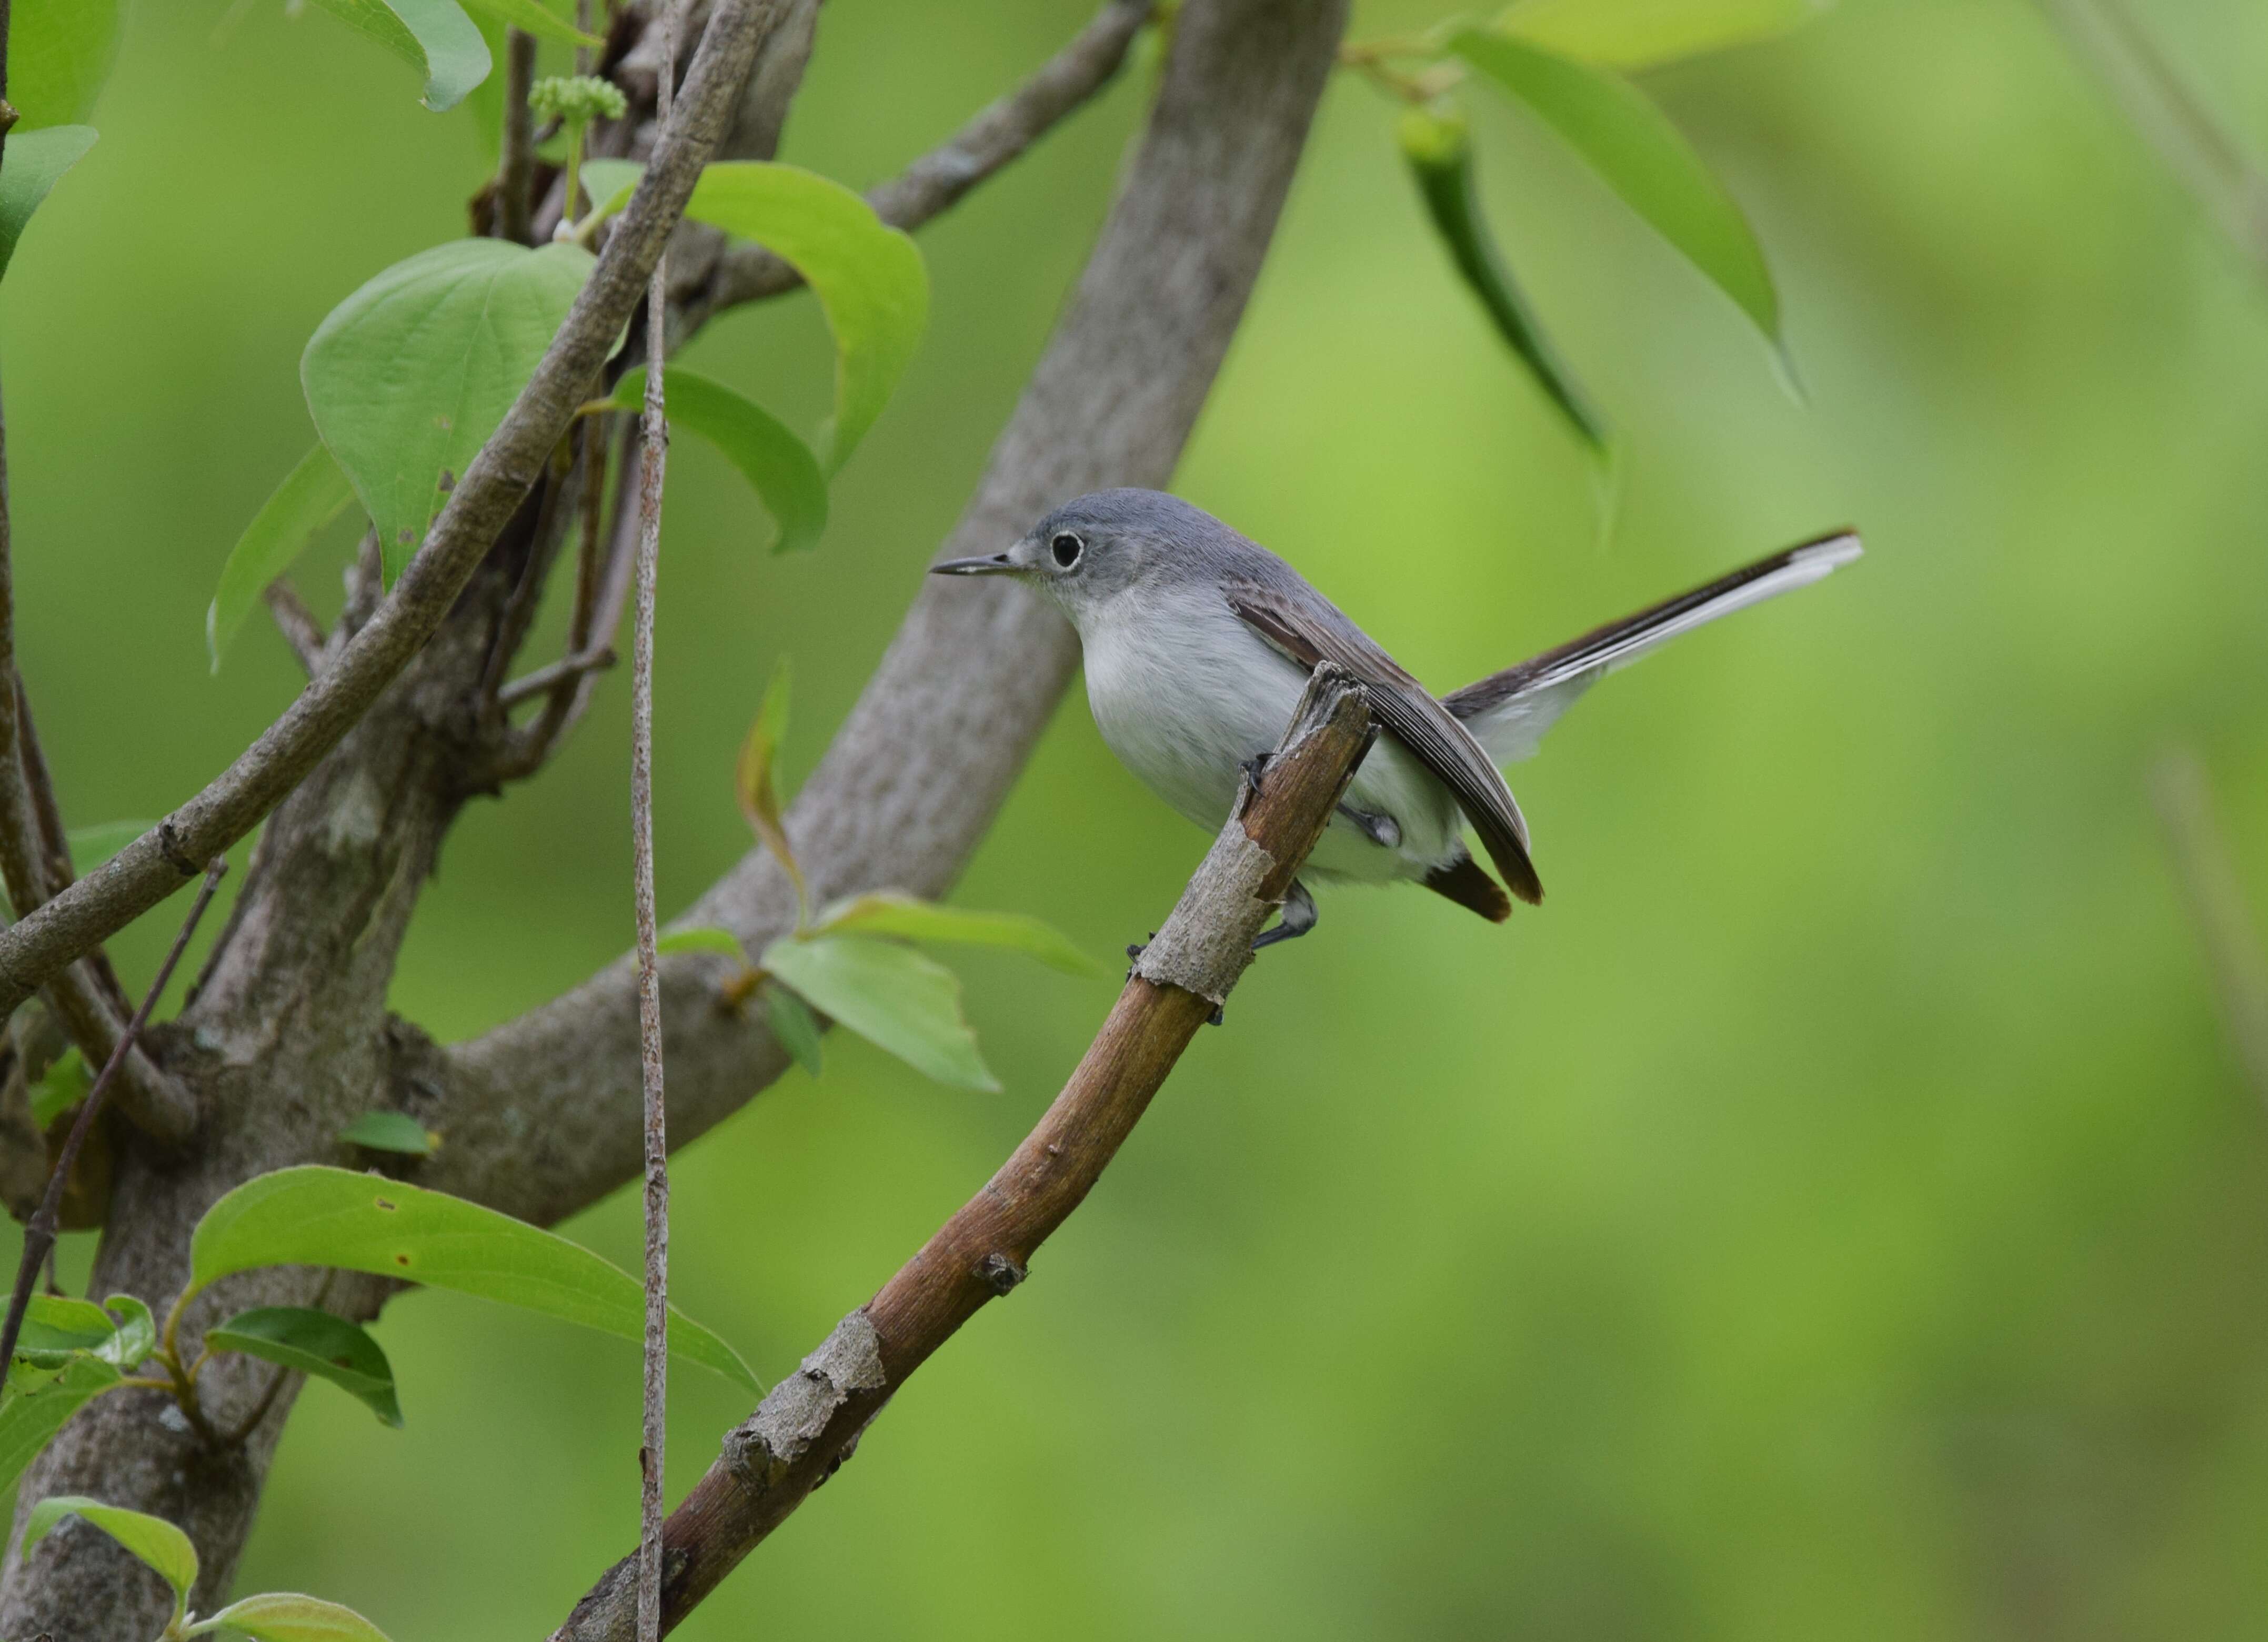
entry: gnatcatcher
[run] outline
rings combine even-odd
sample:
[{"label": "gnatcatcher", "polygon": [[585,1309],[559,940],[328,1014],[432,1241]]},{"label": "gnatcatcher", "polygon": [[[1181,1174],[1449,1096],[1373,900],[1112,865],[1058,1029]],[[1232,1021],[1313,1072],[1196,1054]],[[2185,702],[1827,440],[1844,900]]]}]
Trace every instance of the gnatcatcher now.
[{"label": "gnatcatcher", "polygon": [[[1531,756],[1544,732],[1593,682],[1681,633],[1825,576],[1862,552],[1856,533],[1842,531],[1770,556],[1437,699],[1285,562],[1197,507],[1160,492],[1122,488],[1084,496],[1054,511],[1005,553],[936,563],[934,574],[1013,576],[1055,601],[1079,630],[1092,713],[1105,741],[1128,768],[1183,816],[1214,832],[1226,821],[1244,773],[1256,774],[1289,723],[1309,670],[1324,660],[1348,669],[1366,684],[1382,734],[1355,774],[1341,805],[1303,871],[1320,880],[1417,882],[1496,922],[1508,918],[1512,902],[1466,850],[1460,821],[1469,821],[1512,893],[1532,905],[1543,898],[1523,816],[1497,767]],[[1278,921],[1255,946],[1307,933],[1317,919],[1312,896],[1295,882]]]}]

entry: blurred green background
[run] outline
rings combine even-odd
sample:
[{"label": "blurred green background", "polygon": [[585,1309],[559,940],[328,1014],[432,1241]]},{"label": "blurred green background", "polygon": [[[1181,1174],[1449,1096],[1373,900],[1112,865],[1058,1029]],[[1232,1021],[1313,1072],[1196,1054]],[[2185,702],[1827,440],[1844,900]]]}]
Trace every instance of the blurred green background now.
[{"label": "blurred green background", "polygon": [[[1870,549],[1856,571],[1690,640],[1595,693],[1516,777],[1551,900],[1498,929],[1421,895],[1329,896],[1318,937],[1269,956],[1021,1292],[983,1316],[897,1398],[848,1469],[699,1611],[686,1637],[2257,1638],[2268,1619],[2268,1133],[2229,1057],[2142,784],[2162,740],[2193,740],[2213,769],[2258,905],[2268,853],[2268,294],[2019,0],[1848,0],[1807,33],[1647,77],[1754,217],[1781,283],[1808,404],[1791,401],[1744,322],[1535,126],[1477,97],[1486,192],[1518,270],[1632,450],[1620,523],[1601,544],[1584,460],[1498,347],[1419,217],[1374,91],[1336,83],[1253,307],[1176,486],[1283,553],[1442,688],[1770,549],[1854,520]],[[296,688],[282,644],[257,624],[210,679],[200,621],[228,545],[312,438],[295,363],[317,320],[372,271],[456,232],[486,164],[471,120],[420,111],[409,72],[320,15],[172,0],[135,9],[94,151],[40,212],[0,298],[24,665],[73,825],[161,813],[216,772]],[[694,441],[673,461],[660,622],[659,790],[663,904],[681,907],[743,850],[731,757],[776,657],[798,668],[791,775],[815,762],[954,519],[1098,225],[1142,96],[1132,80],[923,237],[937,289],[933,328],[905,389],[838,484],[829,541],[808,561],[772,561],[740,481]],[[406,1642],[540,1634],[634,1536],[638,1366],[627,1346],[424,1293],[382,1319],[409,1425],[395,1433],[326,1387],[303,1394],[242,1579],[350,1602]],[[1112,990],[982,955],[957,962],[1002,1095],[946,1091],[838,1034],[821,1081],[794,1074],[681,1159],[676,1295],[779,1375],[985,1177],[1057,1088]],[[473,1034],[578,981],[629,941],[625,685],[619,678],[556,766],[458,827],[405,955],[396,1006],[445,1038]],[[860,186],[887,174],[1046,56],[1088,13],[1085,0],[832,0],[783,155]],[[1071,698],[959,893],[1052,919],[1099,954],[1154,928],[1205,844],[1113,762]],[[721,321],[688,357],[810,428],[828,402],[826,335],[803,296]],[[2268,145],[2268,13],[2250,0],[2161,0],[2150,26],[2250,139]],[[676,1374],[671,1480],[688,1487],[743,1406],[728,1386]],[[637,1203],[621,1193],[570,1230],[634,1258]],[[169,906],[113,946],[136,985],[174,924]],[[301,585],[333,607],[343,535],[311,557]],[[1430,22],[1435,5],[1363,4],[1361,32]]]}]

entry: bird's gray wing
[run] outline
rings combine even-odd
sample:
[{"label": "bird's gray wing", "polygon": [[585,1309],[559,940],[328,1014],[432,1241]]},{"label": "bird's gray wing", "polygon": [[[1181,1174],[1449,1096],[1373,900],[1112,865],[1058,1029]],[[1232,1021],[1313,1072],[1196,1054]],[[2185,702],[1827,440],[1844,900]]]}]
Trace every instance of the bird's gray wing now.
[{"label": "bird's gray wing", "polygon": [[1421,684],[1342,614],[1312,593],[1306,597],[1238,577],[1224,580],[1223,593],[1234,614],[1270,645],[1306,670],[1327,661],[1345,668],[1366,685],[1379,723],[1447,786],[1476,831],[1511,891],[1531,904],[1540,902],[1543,888],[1529,856],[1528,830],[1514,799],[1478,742]]}]

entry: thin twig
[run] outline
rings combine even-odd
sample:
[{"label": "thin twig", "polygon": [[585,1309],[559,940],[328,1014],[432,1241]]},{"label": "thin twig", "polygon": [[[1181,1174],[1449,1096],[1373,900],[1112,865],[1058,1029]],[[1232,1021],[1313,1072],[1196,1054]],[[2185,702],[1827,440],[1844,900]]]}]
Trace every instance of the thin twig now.
[{"label": "thin twig", "polygon": [[[1080,33],[1013,92],[981,110],[950,140],[913,162],[900,176],[874,188],[865,197],[885,223],[909,232],[943,212],[982,182],[1017,158],[1053,125],[1077,109],[1116,76],[1131,40],[1154,9],[1152,0],[1110,0]],[[802,276],[787,262],[760,246],[742,240],[726,248],[711,281],[715,310],[783,294],[801,285]]]},{"label": "thin twig", "polygon": [[496,237],[523,244],[531,243],[534,136],[529,100],[536,63],[537,42],[532,34],[515,27],[508,30],[500,159],[496,185],[494,222]]},{"label": "thin twig", "polygon": [[[654,625],[667,433],[659,341],[667,332],[666,250],[655,262],[649,287],[646,325],[653,362],[645,379],[642,427],[643,452],[632,667],[631,788],[644,1136],[644,1299],[641,1470],[641,1527],[637,1585],[637,1642],[660,1642],[667,1358],[668,1173],[653,856],[652,746]],[[665,136],[671,129],[681,7],[678,0],[666,0],[662,56],[657,80],[657,130]]]},{"label": "thin twig", "polygon": [[26,1226],[21,1260],[4,1325],[0,1327],[0,1365],[11,1364],[37,1274],[56,1240],[61,1202],[66,1182],[111,1086],[162,994],[227,868],[225,858],[217,858],[207,870],[194,903],[144,999],[85,1099],[51,1173],[40,1204]]},{"label": "thin twig", "polygon": [[2258,1098],[2268,1104],[2268,954],[2264,954],[2257,925],[2250,919],[2232,851],[2216,815],[2209,778],[2201,762],[2191,749],[2178,747],[2161,755],[2151,770],[2150,791],[2219,994],[2226,1031],[2244,1077]]},{"label": "thin twig", "polygon": [[[666,1618],[676,1624],[849,1456],[865,1427],[917,1368],[978,1310],[1026,1279],[1033,1253],[1086,1198],[1199,1027],[1215,1013],[1251,956],[1251,942],[1287,892],[1375,734],[1364,690],[1348,674],[1327,666],[1313,677],[1256,794],[1248,791],[1172,914],[1144,954],[1110,1015],[1057,1101],[1003,1167],[865,1307],[855,1312],[725,1440],[723,1454],[668,1520]],[[552,1642],[628,1642],[628,1562],[611,1570],[578,1605]]]},{"label": "thin twig", "polygon": [[262,597],[276,626],[311,679],[322,669],[327,640],[321,626],[287,577],[276,578],[263,590]]},{"label": "thin twig", "polygon": [[354,726],[438,627],[555,449],[640,297],[701,172],[724,131],[760,48],[779,18],[785,0],[717,0],[681,88],[681,116],[661,135],[641,182],[537,370],[496,432],[475,458],[390,594],[331,663],[227,770],[99,870],[0,936],[0,1015],[6,1014],[60,969],[180,888],[188,879],[257,825]]},{"label": "thin twig", "polygon": [[612,647],[570,655],[504,685],[497,692],[498,704],[508,708],[527,699],[550,692],[558,686],[589,673],[611,669],[619,659]]},{"label": "thin twig", "polygon": [[2268,176],[2230,128],[2174,67],[2120,0],[2038,0],[2043,11],[2074,52],[2096,72],[2144,139],[2215,219],[2221,231],[2262,276],[2268,276]]}]

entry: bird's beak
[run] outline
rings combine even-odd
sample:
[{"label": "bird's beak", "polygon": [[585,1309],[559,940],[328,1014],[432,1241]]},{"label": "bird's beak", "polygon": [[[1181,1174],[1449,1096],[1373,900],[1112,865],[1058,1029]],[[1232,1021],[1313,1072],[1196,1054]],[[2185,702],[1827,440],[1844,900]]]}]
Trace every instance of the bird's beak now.
[{"label": "bird's beak", "polygon": [[969,576],[1009,573],[1013,568],[1007,553],[1004,552],[997,555],[955,559],[942,562],[930,567],[932,574]]}]

